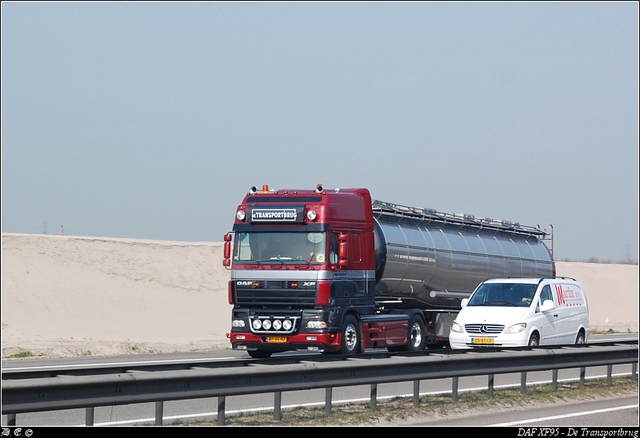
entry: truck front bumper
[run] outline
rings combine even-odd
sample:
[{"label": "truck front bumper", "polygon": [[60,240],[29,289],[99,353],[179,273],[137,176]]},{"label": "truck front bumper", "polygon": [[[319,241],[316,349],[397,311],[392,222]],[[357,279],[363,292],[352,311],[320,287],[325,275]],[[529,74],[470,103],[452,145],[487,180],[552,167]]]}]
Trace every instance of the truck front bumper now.
[{"label": "truck front bumper", "polygon": [[248,332],[233,332],[229,335],[233,350],[250,350],[257,349],[275,352],[302,349],[313,351],[335,351],[340,349],[340,334],[318,333],[304,333],[286,336],[264,335],[258,335]]}]

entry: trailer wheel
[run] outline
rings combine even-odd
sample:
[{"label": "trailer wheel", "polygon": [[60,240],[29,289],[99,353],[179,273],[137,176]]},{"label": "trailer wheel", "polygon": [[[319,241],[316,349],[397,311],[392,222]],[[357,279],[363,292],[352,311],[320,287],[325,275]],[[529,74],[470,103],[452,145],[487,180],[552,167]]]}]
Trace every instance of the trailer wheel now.
[{"label": "trailer wheel", "polygon": [[348,315],[344,320],[341,332],[342,336],[341,345],[341,353],[345,355],[353,355],[358,353],[360,348],[360,338],[359,331],[356,319],[353,315]]},{"label": "trailer wheel", "polygon": [[426,338],[425,325],[423,319],[418,315],[414,315],[411,320],[408,331],[407,348],[408,351],[420,351],[425,349],[426,342]]}]

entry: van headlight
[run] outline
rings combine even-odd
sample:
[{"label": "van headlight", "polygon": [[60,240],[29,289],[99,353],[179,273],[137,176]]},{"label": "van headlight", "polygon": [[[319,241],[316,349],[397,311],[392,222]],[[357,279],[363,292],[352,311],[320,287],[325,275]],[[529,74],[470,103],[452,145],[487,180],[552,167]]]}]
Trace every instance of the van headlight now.
[{"label": "van headlight", "polygon": [[453,321],[451,329],[452,332],[461,333],[465,332],[464,331],[463,326],[458,323],[455,321]]},{"label": "van headlight", "polygon": [[507,334],[514,334],[519,333],[525,330],[528,324],[524,323],[519,323],[511,326],[504,332]]}]

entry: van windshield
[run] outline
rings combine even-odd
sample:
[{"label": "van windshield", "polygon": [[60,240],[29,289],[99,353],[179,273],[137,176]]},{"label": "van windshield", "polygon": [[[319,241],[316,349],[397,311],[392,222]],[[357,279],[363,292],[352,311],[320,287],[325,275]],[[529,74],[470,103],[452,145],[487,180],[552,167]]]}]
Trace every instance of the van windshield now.
[{"label": "van windshield", "polygon": [[485,283],[480,286],[468,302],[468,306],[501,306],[524,307],[530,307],[537,288],[537,284],[501,283]]}]

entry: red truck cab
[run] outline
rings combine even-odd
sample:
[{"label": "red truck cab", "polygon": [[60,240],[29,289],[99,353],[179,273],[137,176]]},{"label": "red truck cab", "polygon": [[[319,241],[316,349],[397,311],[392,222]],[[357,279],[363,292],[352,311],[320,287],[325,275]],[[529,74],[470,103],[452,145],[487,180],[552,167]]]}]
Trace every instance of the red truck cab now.
[{"label": "red truck cab", "polygon": [[[231,268],[231,279],[229,283],[229,301],[233,306],[231,341],[233,348],[247,350],[253,357],[269,357],[273,352],[298,349],[354,354],[375,343],[387,345],[406,343],[408,319],[405,314],[376,321],[375,278],[374,226],[371,197],[368,189],[345,189],[326,191],[320,185],[314,190],[270,190],[265,186],[261,192],[252,188],[237,209],[233,232],[225,237],[225,256],[224,265]],[[377,339],[383,333],[391,334]]]}]

